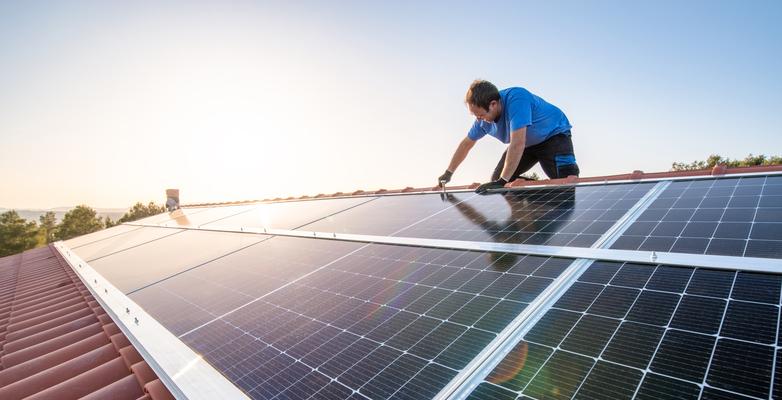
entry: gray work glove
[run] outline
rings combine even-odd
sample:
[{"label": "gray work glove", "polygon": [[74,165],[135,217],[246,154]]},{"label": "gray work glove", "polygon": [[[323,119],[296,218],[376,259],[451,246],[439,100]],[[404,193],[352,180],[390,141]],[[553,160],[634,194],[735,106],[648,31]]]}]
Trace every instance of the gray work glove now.
[{"label": "gray work glove", "polygon": [[454,172],[447,170],[438,178],[438,186],[442,186],[450,181]]},{"label": "gray work glove", "polygon": [[488,190],[495,189],[499,189],[504,187],[508,182],[504,179],[500,177],[499,179],[480,185],[475,191],[476,193],[481,194],[485,194]]}]

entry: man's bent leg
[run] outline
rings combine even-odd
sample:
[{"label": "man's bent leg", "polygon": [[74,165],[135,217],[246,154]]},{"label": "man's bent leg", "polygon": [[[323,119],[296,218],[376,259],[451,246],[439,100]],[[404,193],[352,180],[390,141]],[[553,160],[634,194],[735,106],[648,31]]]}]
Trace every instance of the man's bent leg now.
[{"label": "man's bent leg", "polygon": [[536,149],[543,170],[550,179],[563,178],[573,175],[578,176],[580,171],[575,158],[572,142],[570,135],[562,134],[558,134],[539,144],[540,148]]},{"label": "man's bent leg", "polygon": [[[519,162],[519,164],[515,171],[510,180],[511,182],[516,179],[522,174],[526,172],[534,166],[538,161],[537,157],[534,154],[534,152],[528,152],[526,149]],[[491,181],[495,181],[500,178],[504,166],[507,150],[503,154],[496,167],[491,177]]]}]

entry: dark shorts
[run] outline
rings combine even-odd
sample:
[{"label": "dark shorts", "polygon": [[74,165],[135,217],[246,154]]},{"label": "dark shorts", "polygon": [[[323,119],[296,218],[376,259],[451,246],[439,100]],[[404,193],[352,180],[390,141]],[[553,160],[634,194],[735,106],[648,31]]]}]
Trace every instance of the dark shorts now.
[{"label": "dark shorts", "polygon": [[[576,162],[570,133],[569,131],[564,133],[558,134],[538,144],[525,148],[524,152],[518,166],[511,179],[511,182],[526,172],[539,162],[544,172],[550,179],[563,178],[572,175],[579,176],[579,169]],[[507,150],[503,154],[491,178],[492,181],[499,179],[503,169]]]}]

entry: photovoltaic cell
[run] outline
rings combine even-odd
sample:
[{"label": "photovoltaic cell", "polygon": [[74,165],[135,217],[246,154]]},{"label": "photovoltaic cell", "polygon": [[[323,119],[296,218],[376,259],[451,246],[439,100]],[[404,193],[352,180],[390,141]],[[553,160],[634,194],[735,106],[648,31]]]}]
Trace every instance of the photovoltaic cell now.
[{"label": "photovoltaic cell", "polygon": [[384,197],[318,222],[304,226],[303,230],[440,239],[566,246],[589,247],[647,193],[654,183],[639,183],[516,190],[482,196],[469,193],[456,193],[443,196],[436,194]]},{"label": "photovoltaic cell", "polygon": [[470,395],[476,399],[490,399],[494,392],[532,398],[604,398],[687,399],[767,398],[780,390],[775,360],[778,355],[781,275],[777,274],[637,264],[594,262],[579,278]]},{"label": "photovoltaic cell", "polygon": [[293,398],[346,398],[356,395],[374,399],[433,397],[504,329],[515,317],[571,263],[566,259],[386,245],[349,243],[297,238],[272,238],[132,293],[131,297],[254,399],[284,395]]},{"label": "photovoltaic cell", "polygon": [[772,258],[782,258],[782,177],[778,176],[711,179],[672,182],[626,232],[616,242],[612,248],[621,249]]}]

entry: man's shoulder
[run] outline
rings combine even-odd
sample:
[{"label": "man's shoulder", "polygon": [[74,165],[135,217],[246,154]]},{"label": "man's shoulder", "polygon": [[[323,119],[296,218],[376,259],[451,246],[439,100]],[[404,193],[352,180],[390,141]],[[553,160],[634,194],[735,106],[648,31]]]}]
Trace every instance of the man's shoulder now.
[{"label": "man's shoulder", "polygon": [[531,93],[526,89],[522,87],[509,87],[499,91],[501,95],[530,95]]},{"label": "man's shoulder", "polygon": [[515,103],[519,102],[528,103],[532,101],[534,95],[526,89],[522,87],[511,87],[500,90],[500,96],[503,101],[507,103]]}]

